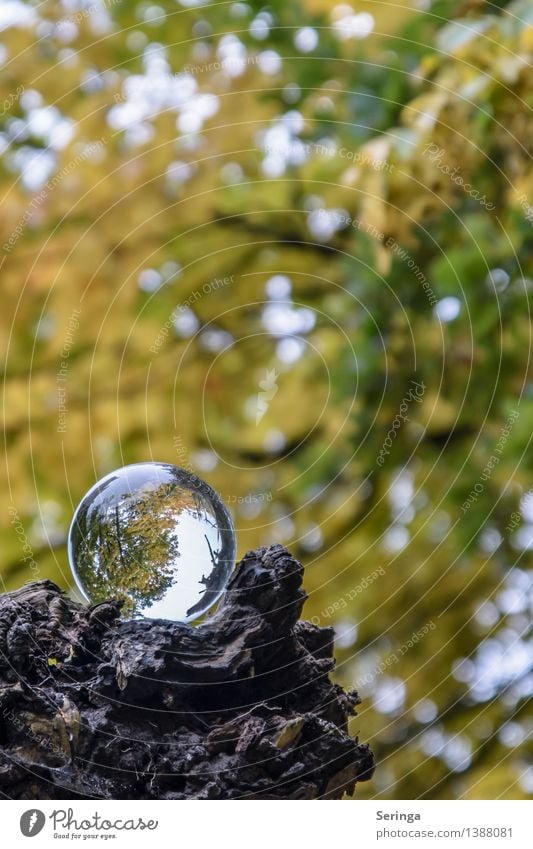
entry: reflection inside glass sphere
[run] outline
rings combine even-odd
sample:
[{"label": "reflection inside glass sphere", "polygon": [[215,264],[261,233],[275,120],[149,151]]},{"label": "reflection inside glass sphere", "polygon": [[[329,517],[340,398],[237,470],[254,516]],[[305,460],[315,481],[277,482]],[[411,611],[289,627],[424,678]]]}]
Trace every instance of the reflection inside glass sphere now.
[{"label": "reflection inside glass sphere", "polygon": [[123,614],[188,622],[202,615],[220,598],[233,569],[235,553],[235,535],[230,515],[218,496],[205,482],[183,469],[167,464],[150,462],[126,466],[105,476],[89,490],[78,506],[69,531],[68,552],[71,568],[78,587],[91,603],[118,598],[124,602]]}]

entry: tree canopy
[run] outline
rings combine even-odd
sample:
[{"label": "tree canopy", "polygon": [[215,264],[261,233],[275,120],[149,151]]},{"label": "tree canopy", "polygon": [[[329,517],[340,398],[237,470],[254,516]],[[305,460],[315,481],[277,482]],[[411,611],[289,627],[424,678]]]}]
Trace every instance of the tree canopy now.
[{"label": "tree canopy", "polygon": [[359,690],[364,700],[352,730],[364,729],[378,760],[375,778],[357,794],[383,798],[521,798],[533,790],[533,774],[524,740],[531,728],[531,651],[526,639],[532,598],[533,497],[530,291],[533,287],[532,114],[533,9],[529,1],[399,3],[316,0],[241,2],[99,0],[28,3],[11,0],[0,7],[1,335],[3,360],[5,465],[0,493],[1,575],[7,589],[39,576],[72,586],[64,544],[73,509],[95,480],[125,463],[154,459],[191,469],[217,490],[235,517],[239,555],[256,546],[281,541],[306,565],[306,617],[337,629],[338,680]]}]

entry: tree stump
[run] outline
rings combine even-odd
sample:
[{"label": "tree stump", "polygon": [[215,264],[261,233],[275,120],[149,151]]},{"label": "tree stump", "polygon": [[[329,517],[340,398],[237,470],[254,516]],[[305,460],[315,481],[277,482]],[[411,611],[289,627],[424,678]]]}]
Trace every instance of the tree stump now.
[{"label": "tree stump", "polygon": [[239,798],[292,799],[339,798],[373,774],[372,750],[347,735],[347,720],[360,700],[355,692],[346,692],[328,679],[333,664],[333,628],[320,628],[298,619],[306,596],[301,587],[303,567],[280,545],[248,553],[237,567],[216,614],[196,627],[164,620],[120,620],[120,603],[112,601],[89,607],[73,602],[51,581],[41,580],[0,596],[0,795],[16,799],[235,799]]}]

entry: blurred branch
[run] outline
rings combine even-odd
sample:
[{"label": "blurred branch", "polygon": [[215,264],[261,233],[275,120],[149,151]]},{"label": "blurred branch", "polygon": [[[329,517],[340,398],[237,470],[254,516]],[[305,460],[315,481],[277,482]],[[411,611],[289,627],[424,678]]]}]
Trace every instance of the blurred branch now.
[{"label": "blurred branch", "polygon": [[224,216],[219,212],[214,223],[226,228],[243,230],[254,237],[261,236],[265,236],[265,243],[272,241],[282,244],[286,244],[301,250],[316,252],[330,257],[337,252],[335,246],[304,240],[299,233],[282,232],[265,224],[254,224],[250,222],[247,216],[241,215]]}]

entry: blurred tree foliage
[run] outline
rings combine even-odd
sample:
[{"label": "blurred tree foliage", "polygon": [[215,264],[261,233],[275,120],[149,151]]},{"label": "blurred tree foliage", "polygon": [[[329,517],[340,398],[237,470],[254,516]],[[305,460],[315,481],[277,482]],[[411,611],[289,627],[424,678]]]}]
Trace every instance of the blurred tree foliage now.
[{"label": "blurred tree foliage", "polygon": [[283,542],[306,563],[307,617],[338,629],[338,679],[358,687],[365,701],[352,729],[371,741],[380,762],[375,779],[360,794],[385,798],[523,797],[533,789],[532,770],[524,740],[530,730],[531,656],[526,640],[531,600],[530,549],[533,545],[530,342],[529,294],[533,283],[532,193],[533,8],[529,2],[359,3],[356,8],[326,0],[235,2],[99,0],[27,3],[8,0],[0,12],[2,77],[0,93],[2,334],[5,454],[0,513],[4,586],[11,588],[39,574],[71,586],[65,551],[66,532],[75,504],[94,481],[118,465],[151,458],[192,468],[219,491],[236,516],[239,551],[274,541]]}]

